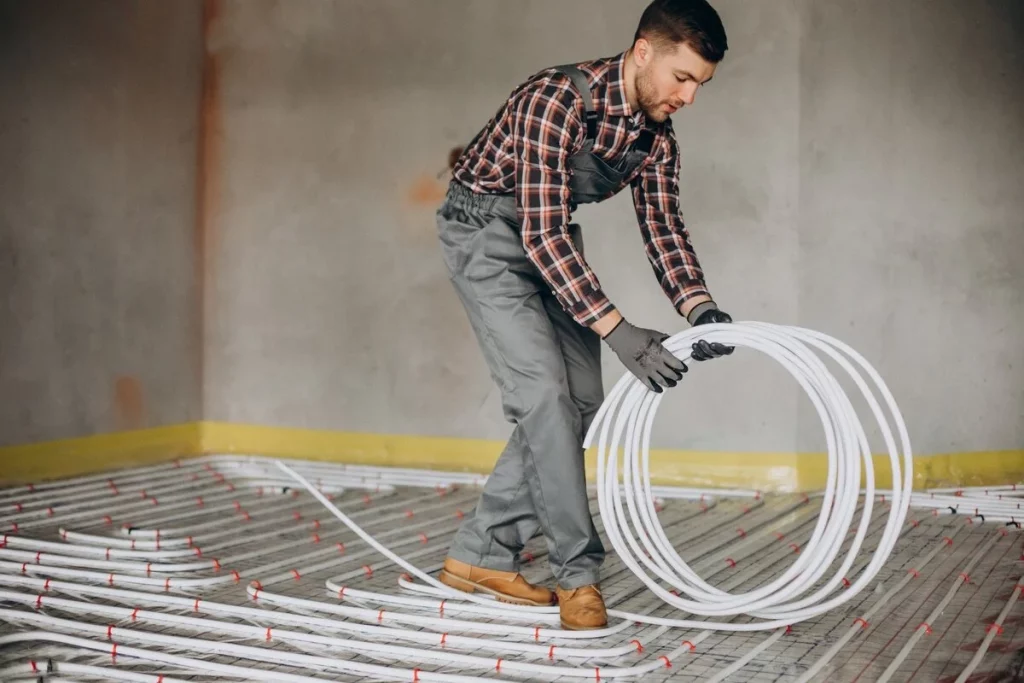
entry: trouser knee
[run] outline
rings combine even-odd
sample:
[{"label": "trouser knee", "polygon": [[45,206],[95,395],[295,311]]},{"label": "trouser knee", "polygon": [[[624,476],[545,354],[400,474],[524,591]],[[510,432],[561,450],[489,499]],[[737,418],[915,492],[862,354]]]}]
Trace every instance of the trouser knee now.
[{"label": "trouser knee", "polygon": [[582,425],[582,419],[581,412],[573,396],[568,392],[566,388],[555,383],[544,382],[530,388],[527,392],[526,406],[524,412],[524,418],[538,420],[546,422],[554,420],[570,426],[574,432],[579,432]]}]

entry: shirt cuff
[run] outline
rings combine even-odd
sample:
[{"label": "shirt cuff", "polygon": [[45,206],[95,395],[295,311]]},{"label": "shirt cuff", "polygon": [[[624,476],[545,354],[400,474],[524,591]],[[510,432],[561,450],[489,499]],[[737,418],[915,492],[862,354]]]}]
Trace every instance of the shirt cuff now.
[{"label": "shirt cuff", "polygon": [[682,307],[685,302],[697,296],[704,296],[711,297],[710,293],[706,287],[702,282],[695,281],[683,284],[677,288],[671,299],[675,309],[681,313]]},{"label": "shirt cuff", "polygon": [[599,320],[613,311],[614,307],[608,298],[602,294],[598,294],[592,298],[573,303],[567,311],[578,324],[588,328]]}]

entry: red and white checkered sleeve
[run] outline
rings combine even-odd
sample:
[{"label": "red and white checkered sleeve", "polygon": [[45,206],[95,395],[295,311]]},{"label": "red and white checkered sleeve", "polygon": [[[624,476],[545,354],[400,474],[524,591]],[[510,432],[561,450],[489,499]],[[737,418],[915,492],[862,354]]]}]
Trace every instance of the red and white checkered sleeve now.
[{"label": "red and white checkered sleeve", "polygon": [[665,135],[659,137],[660,145],[652,151],[653,157],[650,162],[632,182],[633,198],[646,253],[661,287],[678,311],[686,300],[699,295],[710,295],[706,286],[704,274],[692,244],[681,213],[678,184],[680,161],[678,147],[669,122],[666,126]]}]

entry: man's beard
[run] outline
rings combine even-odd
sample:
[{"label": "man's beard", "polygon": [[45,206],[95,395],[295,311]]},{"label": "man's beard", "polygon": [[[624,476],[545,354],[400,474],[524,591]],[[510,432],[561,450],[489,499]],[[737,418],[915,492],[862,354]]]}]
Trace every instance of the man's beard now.
[{"label": "man's beard", "polygon": [[638,71],[636,77],[636,85],[638,105],[647,117],[657,122],[663,122],[667,116],[664,110],[659,107],[660,103],[657,99],[655,89],[647,67]]}]

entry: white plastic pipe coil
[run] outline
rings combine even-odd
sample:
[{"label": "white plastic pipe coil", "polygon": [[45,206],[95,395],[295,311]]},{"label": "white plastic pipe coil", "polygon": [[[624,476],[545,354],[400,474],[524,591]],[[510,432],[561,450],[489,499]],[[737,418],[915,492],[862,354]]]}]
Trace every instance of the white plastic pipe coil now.
[{"label": "white plastic pipe coil", "polygon": [[[778,361],[802,386],[821,419],[827,444],[828,474],[819,520],[793,565],[776,579],[747,593],[728,594],[703,581],[673,549],[657,519],[650,491],[649,446],[654,416],[665,393],[653,393],[630,374],[623,376],[606,398],[585,440],[587,448],[597,442],[599,507],[608,538],[621,559],[660,599],[686,613],[717,618],[744,615],[757,619],[750,624],[678,620],[666,625],[734,630],[772,629],[815,617],[855,597],[875,577],[893,549],[908,511],[913,472],[911,448],[904,421],[892,396],[879,374],[854,350],[827,335],[801,328],[754,322],[741,322],[693,327],[663,342],[680,359],[688,360],[692,343],[700,339],[756,350]],[[862,393],[876,420],[888,451],[892,472],[891,506],[882,538],[870,561],[846,589],[841,587],[867,533],[875,492],[875,474],[866,433],[847,395],[816,352],[823,354],[848,373]],[[837,560],[857,511],[862,471],[867,485],[854,539],[832,575],[816,590],[809,592]],[[689,363],[705,372],[727,359]],[[889,412],[888,419],[861,371],[868,376]],[[900,441],[894,439],[889,420],[894,422]],[[623,452],[620,487],[620,469],[616,453]],[[662,582],[681,593],[677,597]]]},{"label": "white plastic pipe coil", "polygon": [[[733,631],[754,631],[781,628],[820,615],[855,597],[872,581],[893,550],[908,511],[912,481],[912,455],[907,430],[896,403],[881,377],[856,351],[829,336],[803,328],[755,322],[738,322],[694,327],[668,338],[663,344],[681,360],[688,360],[692,343],[700,339],[756,350],[778,361],[803,388],[821,419],[827,446],[828,472],[819,521],[791,567],[772,581],[749,592],[731,594],[713,587],[696,574],[672,547],[657,518],[649,471],[649,447],[654,416],[665,394],[653,392],[627,372],[607,396],[586,437],[585,446],[597,445],[599,509],[607,536],[621,560],[663,601],[691,615],[724,619],[744,615],[750,619],[718,621],[656,617],[609,609],[609,617],[665,626]],[[848,573],[867,533],[875,497],[875,473],[866,433],[846,393],[817,353],[824,354],[847,373],[862,393],[878,425],[888,451],[892,474],[891,505],[882,537],[869,562],[852,581]],[[501,610],[556,612],[558,607],[536,608],[499,604],[490,599],[454,591],[383,546],[344,515],[301,476],[279,461],[277,466],[292,477],[368,543],[438,592]],[[839,556],[853,524],[861,494],[862,473],[865,481],[862,510],[854,538],[840,560]],[[710,371],[721,360],[689,364]],[[838,559],[839,563],[830,578],[811,592]],[[874,393],[878,392],[889,413],[887,417]],[[892,434],[890,419],[898,432],[899,444]],[[874,392],[860,373],[864,372],[874,385]]]}]

